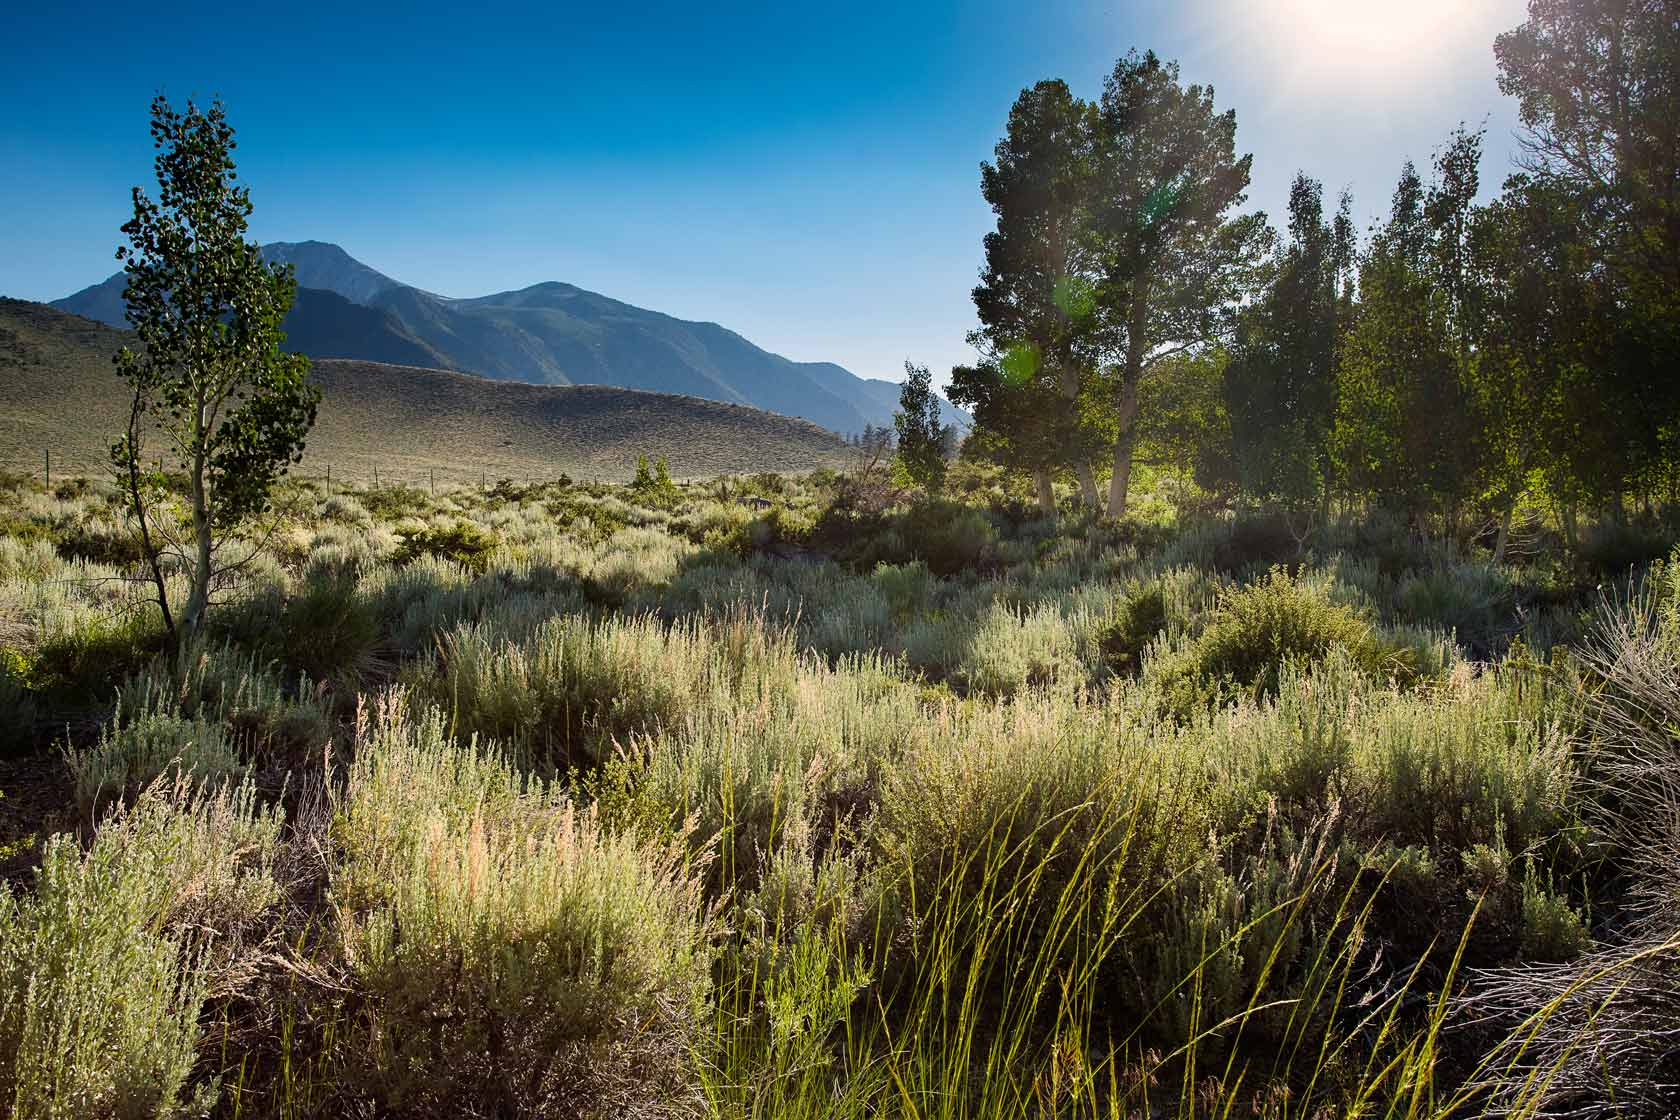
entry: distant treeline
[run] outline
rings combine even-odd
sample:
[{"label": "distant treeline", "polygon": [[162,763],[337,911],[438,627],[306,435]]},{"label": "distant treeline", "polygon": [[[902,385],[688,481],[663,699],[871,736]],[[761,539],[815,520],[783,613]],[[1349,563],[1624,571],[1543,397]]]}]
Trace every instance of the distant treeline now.
[{"label": "distant treeline", "polygon": [[1581,506],[1613,512],[1674,502],[1680,486],[1680,32],[1667,4],[1622,0],[1531,0],[1528,20],[1494,42],[1501,89],[1519,101],[1524,155],[1492,202],[1478,203],[1483,132],[1460,126],[1435,155],[1427,179],[1406,161],[1387,217],[1361,237],[1346,194],[1327,209],[1320,183],[1302,172],[1293,183],[1285,231],[1242,212],[1252,156],[1235,154],[1235,111],[1216,111],[1211,88],[1182,84],[1177,65],[1136,51],[1119,61],[1096,102],[1075,99],[1061,80],[1044,81],[1020,94],[981,186],[997,217],[974,298],[982,325],[972,338],[985,360],[953,370],[950,397],[976,417],[965,453],[1036,475],[1041,502],[1052,503],[1055,476],[1077,479],[1083,502],[1099,506],[1096,477],[1108,469],[1107,513],[1122,515],[1134,461],[1178,467],[1219,496],[1271,504],[1309,518],[1340,502],[1397,509],[1420,523],[1456,529],[1472,517],[1506,528],[1521,504],[1543,500],[1568,533]]}]

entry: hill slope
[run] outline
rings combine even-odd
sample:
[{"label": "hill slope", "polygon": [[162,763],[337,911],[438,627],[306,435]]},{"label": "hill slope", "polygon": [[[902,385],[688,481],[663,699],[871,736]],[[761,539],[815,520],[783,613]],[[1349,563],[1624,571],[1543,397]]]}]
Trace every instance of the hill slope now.
[{"label": "hill slope", "polygon": [[[899,390],[895,382],[864,379],[833,363],[798,363],[762,349],[716,323],[690,322],[631,305],[568,284],[552,282],[476,298],[452,300],[400,283],[360,263],[335,244],[313,241],[265,245],[265,257],[295,266],[301,295],[286,323],[290,347],[314,355],[412,362],[474,373],[494,379],[557,385],[598,384],[692,395],[806,418],[834,431],[854,434],[868,425],[890,425]],[[120,274],[51,305],[115,326],[125,325]],[[336,304],[306,295],[316,288],[371,311],[365,322],[356,323]],[[420,347],[426,357],[391,357],[398,338],[404,347]],[[966,415],[941,401],[947,421],[967,425]],[[335,317],[329,325],[317,321],[329,313]]]},{"label": "hill slope", "polygon": [[[377,467],[383,479],[418,481],[434,469],[440,479],[551,477],[564,471],[580,478],[622,479],[632,475],[637,454],[665,455],[679,477],[763,470],[799,470],[840,462],[845,449],[837,437],[809,422],[721,402],[601,386],[561,387],[494,381],[455,372],[367,361],[326,359],[314,362],[314,378],[323,386],[323,402],[301,473],[370,478]],[[40,471],[45,450],[52,450],[55,472],[103,472],[106,448],[127,421],[125,389],[111,371],[110,356],[131,335],[40,304],[0,298],[0,410],[8,419],[0,429],[0,466]]]}]

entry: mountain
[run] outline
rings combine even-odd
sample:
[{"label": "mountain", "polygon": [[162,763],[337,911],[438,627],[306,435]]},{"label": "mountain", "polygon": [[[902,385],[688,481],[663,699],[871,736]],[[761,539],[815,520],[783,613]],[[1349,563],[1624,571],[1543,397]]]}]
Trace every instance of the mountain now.
[{"label": "mountain", "polygon": [[[417,338],[399,318],[387,311],[359,304],[330,289],[300,286],[292,310],[282,323],[286,349],[324,358],[352,358],[436,368],[452,368],[452,363],[434,348]],[[122,296],[126,283],[122,272],[105,281],[49,305],[57,309],[118,328],[126,328],[126,307]]]},{"label": "mountain", "polygon": [[[805,418],[835,432],[856,433],[867,425],[888,426],[897,407],[898,385],[889,381],[864,379],[833,363],[799,363],[764,350],[717,323],[684,321],[556,281],[476,298],[448,299],[396,281],[361,263],[330,242],[308,241],[265,245],[264,258],[294,265],[300,288],[299,299],[285,323],[288,347],[319,357],[359,358],[464,371],[492,379],[554,385],[598,384],[695,396]],[[121,274],[53,303],[54,307],[116,326],[125,324]],[[947,422],[966,426],[969,417],[942,400]],[[346,302],[368,314],[360,317],[341,305]]]},{"label": "mountain", "polygon": [[263,255],[266,261],[292,265],[300,288],[312,288],[333,292],[354,303],[367,304],[383,292],[403,285],[356,260],[337,245],[316,241],[294,243],[278,242],[263,246]]},{"label": "mountain", "polygon": [[393,364],[437,368],[450,368],[446,357],[417,337],[395,316],[387,311],[357,304],[331,290],[299,287],[293,308],[281,326],[286,334],[286,348],[316,358],[352,358]]},{"label": "mountain", "polygon": [[[633,474],[637,454],[665,455],[678,477],[810,468],[843,463],[846,448],[835,435],[810,422],[717,401],[604,386],[552,386],[488,380],[463,373],[362,360],[315,359],[312,376],[323,387],[323,400],[299,473],[368,480],[376,469],[386,482],[462,481],[553,477],[564,471],[578,478],[625,479]],[[112,371],[110,356],[133,335],[44,305],[0,297],[0,416],[0,468],[39,470],[49,450],[55,472],[101,474],[107,469],[107,447],[127,422],[127,389]],[[325,291],[311,290],[314,305],[324,296],[335,314],[347,305],[364,317],[377,314]]]}]

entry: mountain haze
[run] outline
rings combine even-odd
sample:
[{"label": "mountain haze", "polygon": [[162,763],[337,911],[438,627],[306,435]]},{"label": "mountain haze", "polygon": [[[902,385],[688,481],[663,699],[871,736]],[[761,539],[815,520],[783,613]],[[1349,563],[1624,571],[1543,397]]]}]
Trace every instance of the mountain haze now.
[{"label": "mountain haze", "polygon": [[[900,387],[893,381],[864,379],[833,363],[802,363],[768,352],[717,323],[688,321],[638,307],[566,283],[551,282],[475,298],[445,298],[390,279],[329,242],[307,241],[265,245],[264,258],[293,265],[299,284],[299,299],[284,324],[288,347],[320,358],[351,358],[468,372],[491,379],[551,385],[597,384],[691,396],[742,405],[809,420],[832,431],[855,434],[867,425],[890,426]],[[125,326],[122,273],[51,304],[55,307],[115,326]],[[967,416],[941,400],[947,421],[967,425]]]}]

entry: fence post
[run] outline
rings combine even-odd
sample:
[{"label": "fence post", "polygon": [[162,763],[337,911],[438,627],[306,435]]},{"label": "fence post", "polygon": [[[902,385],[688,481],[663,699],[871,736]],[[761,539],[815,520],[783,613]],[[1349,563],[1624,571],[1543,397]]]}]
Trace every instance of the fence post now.
[{"label": "fence post", "polygon": [[373,467],[374,481],[374,489],[376,490],[380,488],[379,472],[377,466]]},{"label": "fence post", "polygon": [[435,481],[435,467],[430,469],[430,485],[431,495],[435,497],[436,488]]},{"label": "fence post", "polygon": [[49,490],[51,487],[51,455],[50,448],[45,450],[45,485]]}]

